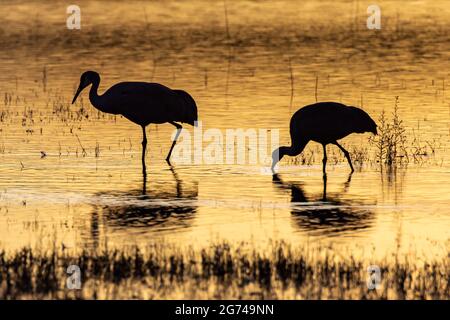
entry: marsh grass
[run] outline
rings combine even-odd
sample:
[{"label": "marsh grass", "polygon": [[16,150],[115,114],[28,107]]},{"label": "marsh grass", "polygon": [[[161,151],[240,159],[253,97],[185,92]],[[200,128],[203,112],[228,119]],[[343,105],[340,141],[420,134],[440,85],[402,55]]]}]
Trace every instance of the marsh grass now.
[{"label": "marsh grass", "polygon": [[94,152],[95,153],[95,157],[98,158],[100,155],[100,146],[97,140]]},{"label": "marsh grass", "polygon": [[378,119],[378,135],[374,136],[369,139],[370,144],[375,147],[375,151],[374,160],[383,167],[399,167],[406,166],[411,162],[418,164],[426,162],[429,157],[435,155],[435,151],[437,147],[437,143],[436,139],[423,141],[421,140],[419,131],[407,130],[399,113],[399,97],[395,96],[394,110],[389,118],[384,109]]},{"label": "marsh grass", "polygon": [[[166,245],[155,245],[140,249],[135,247],[122,250],[110,249],[91,251],[69,252],[65,249],[53,249],[45,252],[28,248],[12,253],[0,252],[0,299],[40,298],[62,299],[71,298],[187,298],[253,299],[257,298],[284,299],[448,299],[450,277],[447,257],[423,263],[409,259],[388,258],[377,261],[365,260],[348,252],[336,251],[329,247],[318,248],[294,247],[284,242],[273,242],[264,248],[258,249],[245,243],[233,245],[223,242],[197,249],[190,247],[184,248]],[[69,290],[65,288],[68,275],[65,270],[72,264],[80,266],[82,274],[82,290]],[[382,280],[380,289],[369,290],[367,286],[368,275],[367,267],[374,264],[380,267]]]},{"label": "marsh grass", "polygon": [[384,110],[382,112],[378,120],[378,135],[370,139],[370,142],[375,146],[376,150],[375,156],[376,162],[389,166],[398,165],[404,165],[409,161],[406,143],[407,140],[405,132],[406,130],[403,125],[403,121],[399,117],[398,109],[399,97],[397,96],[395,100],[394,110],[392,114],[392,119],[389,120]]}]

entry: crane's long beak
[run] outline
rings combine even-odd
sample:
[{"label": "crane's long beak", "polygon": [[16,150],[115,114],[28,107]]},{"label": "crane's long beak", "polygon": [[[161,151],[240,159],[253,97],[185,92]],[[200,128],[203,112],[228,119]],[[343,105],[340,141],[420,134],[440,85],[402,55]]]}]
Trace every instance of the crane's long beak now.
[{"label": "crane's long beak", "polygon": [[81,86],[81,84],[80,84],[74,97],[72,101],[72,104],[74,104],[77,98],[81,92],[84,88],[85,87]]}]

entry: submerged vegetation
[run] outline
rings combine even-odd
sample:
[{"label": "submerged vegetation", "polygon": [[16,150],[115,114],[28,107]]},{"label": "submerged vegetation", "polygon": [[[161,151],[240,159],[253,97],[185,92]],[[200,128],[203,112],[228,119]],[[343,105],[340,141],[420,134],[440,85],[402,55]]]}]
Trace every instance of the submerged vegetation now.
[{"label": "submerged vegetation", "polygon": [[[66,249],[54,249],[48,252],[25,248],[14,253],[0,252],[0,299],[43,298],[156,298],[167,298],[276,299],[284,298],[291,299],[448,299],[450,274],[447,256],[423,263],[406,257],[404,261],[391,257],[369,263],[380,267],[381,275],[380,286],[376,289],[368,290],[369,262],[355,256],[350,252],[344,253],[329,247],[311,248],[295,248],[283,242],[277,242],[259,250],[245,243],[234,245],[224,242],[197,249],[158,245],[149,246],[144,249],[135,247],[123,250],[109,249],[71,253]],[[77,265],[81,269],[81,290],[68,290],[66,284],[69,276],[66,272],[69,265]]]}]

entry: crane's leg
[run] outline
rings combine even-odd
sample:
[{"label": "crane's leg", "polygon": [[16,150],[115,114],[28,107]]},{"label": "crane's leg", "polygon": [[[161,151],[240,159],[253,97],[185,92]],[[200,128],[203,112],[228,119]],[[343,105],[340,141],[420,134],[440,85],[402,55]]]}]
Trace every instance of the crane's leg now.
[{"label": "crane's leg", "polygon": [[323,176],[323,194],[322,201],[327,201],[327,177],[325,173]]},{"label": "crane's leg", "polygon": [[147,143],[146,131],[146,127],[144,126],[142,126],[143,135],[142,146],[142,167],[144,180],[144,184],[145,186],[146,178],[146,169],[145,158]]},{"label": "crane's leg", "polygon": [[350,166],[352,174],[354,171],[354,170],[351,160],[349,152],[345,149],[336,141],[332,144],[334,144],[339,147],[344,154]]},{"label": "crane's leg", "polygon": [[354,171],[350,172],[346,182],[344,183],[344,187],[343,191],[344,193],[347,192],[350,186],[352,176],[353,172]]},{"label": "crane's leg", "polygon": [[326,148],[326,144],[322,144],[323,148],[324,155],[323,158],[323,174],[325,178],[326,175],[326,165],[327,161]]},{"label": "crane's leg", "polygon": [[170,167],[170,171],[171,171],[176,182],[177,198],[181,198],[182,196],[182,181],[180,180],[178,175],[173,166],[169,163]]},{"label": "crane's leg", "polygon": [[172,145],[166,158],[166,160],[170,165],[170,160],[171,154],[179,136],[181,134],[182,126],[180,124],[173,122],[168,122],[173,125],[177,128],[177,132],[172,144]]}]

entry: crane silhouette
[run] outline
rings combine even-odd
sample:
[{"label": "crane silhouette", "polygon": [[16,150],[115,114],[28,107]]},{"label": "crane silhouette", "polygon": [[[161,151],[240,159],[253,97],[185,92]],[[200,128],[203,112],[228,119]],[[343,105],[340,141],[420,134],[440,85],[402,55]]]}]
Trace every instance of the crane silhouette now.
[{"label": "crane silhouette", "polygon": [[114,85],[101,95],[97,93],[100,81],[100,75],[94,71],[85,71],[80,78],[80,83],[72,102],[73,105],[82,90],[92,84],[89,94],[89,99],[92,105],[97,109],[103,112],[111,114],[119,114],[142,127],[143,136],[142,145],[142,164],[144,179],[146,175],[145,154],[147,145],[146,126],[152,123],[154,124],[169,123],[176,127],[177,132],[166,159],[169,164],[172,151],[181,132],[182,126],[179,122],[195,125],[198,119],[196,103],[192,97],[186,92],[182,90],[173,90],[167,87],[157,83],[137,82],[121,82]]},{"label": "crane silhouette", "polygon": [[326,175],[326,164],[327,160],[326,149],[326,145],[331,143],[339,147],[343,152],[350,166],[352,172],[354,171],[349,152],[340,145],[337,140],[341,139],[352,133],[359,133],[370,132],[377,135],[377,126],[373,119],[364,111],[356,107],[346,105],[334,102],[322,102],[305,106],[296,111],[292,117],[290,123],[291,146],[282,146],[273,151],[272,156],[272,172],[275,172],[274,167],[285,155],[296,156],[301,153],[309,141],[314,141],[322,144],[324,153],[323,160],[323,175]]}]

